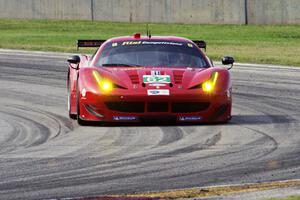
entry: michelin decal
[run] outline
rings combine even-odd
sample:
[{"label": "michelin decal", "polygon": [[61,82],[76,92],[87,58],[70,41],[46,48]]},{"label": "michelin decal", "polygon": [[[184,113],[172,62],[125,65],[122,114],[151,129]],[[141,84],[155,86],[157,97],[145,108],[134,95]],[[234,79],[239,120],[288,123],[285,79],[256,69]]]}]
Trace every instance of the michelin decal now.
[{"label": "michelin decal", "polygon": [[170,93],[168,89],[150,89],[152,90],[147,90],[148,96],[161,95],[170,95]]}]

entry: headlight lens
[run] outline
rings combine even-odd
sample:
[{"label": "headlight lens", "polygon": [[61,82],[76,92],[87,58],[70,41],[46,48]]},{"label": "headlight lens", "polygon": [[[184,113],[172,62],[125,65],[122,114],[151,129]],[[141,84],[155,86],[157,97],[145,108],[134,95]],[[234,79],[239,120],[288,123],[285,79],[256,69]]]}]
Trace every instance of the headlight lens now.
[{"label": "headlight lens", "polygon": [[113,83],[111,81],[103,79],[99,74],[97,71],[93,71],[93,75],[101,91],[105,92],[109,92],[112,91],[113,87]]},{"label": "headlight lens", "polygon": [[210,79],[202,83],[202,88],[204,92],[211,93],[215,88],[216,83],[218,76],[218,72],[214,72],[210,78]]},{"label": "headlight lens", "polygon": [[211,81],[207,81],[202,84],[202,88],[204,92],[212,92],[214,88],[214,87]]},{"label": "headlight lens", "polygon": [[106,80],[105,82],[105,79],[102,83],[101,85],[100,83],[100,87],[101,87],[103,91],[111,91],[113,87],[113,86],[111,82]]}]

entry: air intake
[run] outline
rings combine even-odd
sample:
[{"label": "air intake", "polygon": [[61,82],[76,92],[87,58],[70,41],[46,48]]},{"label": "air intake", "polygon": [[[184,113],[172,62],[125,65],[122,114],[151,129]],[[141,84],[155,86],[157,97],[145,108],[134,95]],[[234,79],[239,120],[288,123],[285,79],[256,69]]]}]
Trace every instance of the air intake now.
[{"label": "air intake", "polygon": [[139,78],[137,74],[133,74],[129,75],[129,77],[131,80],[132,84],[139,84]]},{"label": "air intake", "polygon": [[173,71],[174,80],[175,84],[182,84],[183,72],[184,71]]}]

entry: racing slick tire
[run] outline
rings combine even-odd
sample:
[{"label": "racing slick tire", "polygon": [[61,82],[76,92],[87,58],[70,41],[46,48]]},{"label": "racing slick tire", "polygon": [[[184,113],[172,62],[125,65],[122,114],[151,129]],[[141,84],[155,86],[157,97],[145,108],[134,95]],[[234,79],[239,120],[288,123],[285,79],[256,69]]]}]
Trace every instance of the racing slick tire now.
[{"label": "racing slick tire", "polygon": [[71,98],[70,94],[71,96],[70,89],[70,84],[69,73],[68,71],[68,76],[67,81],[68,79],[67,84],[67,96],[68,94],[67,101],[68,112],[69,118],[70,118],[75,120],[77,117],[77,115],[76,114],[72,114],[71,111]]},{"label": "racing slick tire", "polygon": [[80,96],[78,88],[78,79],[77,82],[77,96],[76,94],[77,98],[76,97],[77,101],[76,102],[77,106],[77,114],[76,116],[78,124],[82,126],[88,125],[88,121],[84,120],[80,118],[80,100],[79,96]]}]

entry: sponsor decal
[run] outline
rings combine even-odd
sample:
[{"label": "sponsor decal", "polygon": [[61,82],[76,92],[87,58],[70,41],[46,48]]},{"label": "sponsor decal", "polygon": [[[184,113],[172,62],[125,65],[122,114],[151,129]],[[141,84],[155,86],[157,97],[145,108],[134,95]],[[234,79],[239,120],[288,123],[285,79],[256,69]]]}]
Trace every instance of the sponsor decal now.
[{"label": "sponsor decal", "polygon": [[149,96],[160,95],[170,95],[170,94],[169,90],[165,89],[164,90],[162,89],[154,89],[152,90],[147,90],[147,92]]},{"label": "sponsor decal", "polygon": [[178,46],[182,46],[185,44],[180,42],[176,42],[160,41],[123,41],[125,42],[121,42],[122,47],[123,46],[138,45],[169,45]]},{"label": "sponsor decal", "polygon": [[179,117],[179,120],[182,121],[198,121],[202,120],[202,117],[198,116],[183,116]]},{"label": "sponsor decal", "polygon": [[184,44],[179,42],[174,42],[160,41],[143,41],[142,44],[145,45],[149,45],[147,44],[154,45],[168,45],[181,46]]},{"label": "sponsor decal", "polygon": [[132,121],[137,120],[137,117],[135,116],[113,116],[113,120],[118,121]]},{"label": "sponsor decal", "polygon": [[118,46],[118,43],[112,43],[112,47],[114,47]]},{"label": "sponsor decal", "polygon": [[168,75],[143,75],[143,82],[146,83],[170,83],[171,81],[170,76]]},{"label": "sponsor decal", "polygon": [[142,43],[142,41],[124,41],[122,44],[123,46],[128,45],[138,45]]}]

